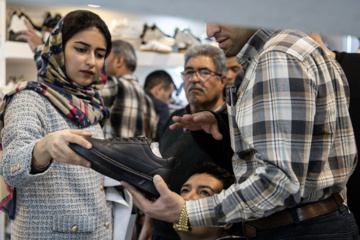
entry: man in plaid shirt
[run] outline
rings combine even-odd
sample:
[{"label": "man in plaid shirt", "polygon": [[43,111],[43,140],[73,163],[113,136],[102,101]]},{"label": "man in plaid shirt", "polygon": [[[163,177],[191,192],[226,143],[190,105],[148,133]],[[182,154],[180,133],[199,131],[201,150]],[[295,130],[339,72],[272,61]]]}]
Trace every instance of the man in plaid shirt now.
[{"label": "man in plaid shirt", "polygon": [[112,42],[112,50],[105,62],[108,79],[107,83],[101,91],[101,95],[104,101],[105,106],[109,107],[110,113],[110,118],[103,128],[105,136],[105,138],[116,137],[128,137],[145,136],[149,138],[155,139],[157,130],[158,118],[153,102],[140,85],[138,79],[133,74],[136,68],[137,61],[134,49],[130,43],[122,40],[116,40]]},{"label": "man in plaid shirt", "polygon": [[235,153],[233,159],[233,167],[237,182],[221,193],[210,197],[192,201],[184,201],[175,193],[170,191],[160,177],[155,176],[154,181],[161,197],[154,202],[148,201],[130,185],[124,183],[134,196],[134,203],[151,217],[174,223],[176,228],[185,231],[191,230],[191,226],[222,226],[234,222],[243,222],[243,235],[251,239],[332,239],[359,239],[358,230],[354,217],[344,203],[346,199],[346,184],[357,163],[357,154],[354,135],[348,111],[349,101],[349,87],[345,76],[339,64],[314,41],[303,32],[288,30],[271,30],[246,28],[207,23],[207,33],[209,37],[214,37],[228,56],[237,55],[237,62],[243,66],[245,74],[240,86],[236,90],[229,88],[228,103],[230,132],[221,132],[214,114],[207,111],[176,118],[172,129],[185,127],[191,130],[203,130],[220,140],[223,136],[230,133],[231,145]]}]

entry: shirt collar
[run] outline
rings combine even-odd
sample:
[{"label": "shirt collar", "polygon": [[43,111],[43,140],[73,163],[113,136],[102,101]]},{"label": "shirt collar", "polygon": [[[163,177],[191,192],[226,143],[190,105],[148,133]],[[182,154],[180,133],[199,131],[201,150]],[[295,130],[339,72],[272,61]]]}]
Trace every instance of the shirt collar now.
[{"label": "shirt collar", "polygon": [[237,55],[236,60],[239,64],[241,64],[245,72],[249,64],[253,59],[255,55],[264,45],[266,41],[270,38],[272,34],[276,32],[275,30],[263,29],[259,29],[254,35],[250,37],[250,38],[241,50]]},{"label": "shirt collar", "polygon": [[137,82],[138,83],[139,82],[138,79],[135,75],[129,74],[125,74],[120,77],[129,81]]}]

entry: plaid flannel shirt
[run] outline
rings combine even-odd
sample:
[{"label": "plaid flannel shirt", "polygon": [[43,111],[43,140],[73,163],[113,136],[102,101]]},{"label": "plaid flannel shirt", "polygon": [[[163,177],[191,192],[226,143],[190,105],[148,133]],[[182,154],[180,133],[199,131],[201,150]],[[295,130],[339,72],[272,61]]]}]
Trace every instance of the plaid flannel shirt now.
[{"label": "plaid flannel shirt", "polygon": [[349,88],[345,75],[337,62],[321,49],[319,45],[302,32],[286,30],[282,31],[259,30],[248,41],[237,56],[237,61],[244,67],[245,76],[237,92],[237,100],[235,106],[228,106],[231,139],[234,150],[233,167],[237,182],[228,189],[214,196],[194,201],[187,201],[187,209],[191,226],[204,225],[220,226],[232,222],[242,222],[262,218],[282,210],[302,203],[316,201],[328,198],[331,194],[344,190],[347,182],[355,167],[357,161],[354,135],[348,111],[349,99]]},{"label": "plaid flannel shirt", "polygon": [[[113,76],[108,77],[108,81],[101,91],[101,95],[105,104],[110,110],[110,119],[105,124],[103,128],[105,138],[120,137],[128,137],[145,136],[144,118],[144,114],[147,116],[149,128],[150,138],[155,139],[157,130],[158,118],[152,100],[147,96],[134,75],[127,74],[117,78]],[[142,100],[140,101],[137,92],[139,93]],[[137,89],[136,93],[134,87]]]}]

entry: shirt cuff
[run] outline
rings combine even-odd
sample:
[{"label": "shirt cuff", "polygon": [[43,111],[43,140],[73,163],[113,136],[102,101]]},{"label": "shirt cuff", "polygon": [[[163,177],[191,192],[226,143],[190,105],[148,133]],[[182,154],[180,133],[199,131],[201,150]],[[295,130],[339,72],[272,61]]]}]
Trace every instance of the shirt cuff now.
[{"label": "shirt cuff", "polygon": [[[204,199],[192,200],[186,201],[187,214],[188,214],[189,221],[191,226],[212,226],[211,219],[207,219],[204,217],[205,213],[204,210],[204,206],[207,206],[207,202],[205,198]],[[209,216],[211,216],[211,214],[206,214]]]}]

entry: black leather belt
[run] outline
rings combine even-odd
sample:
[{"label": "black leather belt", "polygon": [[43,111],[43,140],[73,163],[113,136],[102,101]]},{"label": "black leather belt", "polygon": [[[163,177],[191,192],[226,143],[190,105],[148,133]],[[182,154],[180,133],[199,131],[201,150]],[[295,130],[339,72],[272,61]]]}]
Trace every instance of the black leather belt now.
[{"label": "black leather belt", "polygon": [[256,237],[257,231],[267,230],[268,229],[275,228],[295,223],[293,216],[293,212],[296,213],[300,222],[306,220],[320,216],[337,210],[344,202],[341,196],[337,193],[331,196],[330,198],[303,206],[304,207],[298,207],[291,209],[285,210],[274,214],[267,217],[252,221],[246,222],[244,223],[243,228],[244,234],[248,237]]}]

